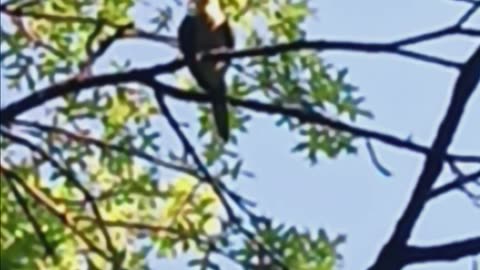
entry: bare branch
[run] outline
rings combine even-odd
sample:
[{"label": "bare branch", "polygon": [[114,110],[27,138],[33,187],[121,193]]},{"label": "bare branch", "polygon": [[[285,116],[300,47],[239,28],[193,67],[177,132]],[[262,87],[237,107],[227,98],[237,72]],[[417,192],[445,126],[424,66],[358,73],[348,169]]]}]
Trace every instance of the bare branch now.
[{"label": "bare branch", "polygon": [[222,188],[224,185],[219,180],[212,177],[209,172],[207,168],[203,163],[200,158],[196,153],[195,149],[181,129],[180,125],[178,123],[170,111],[164,100],[163,95],[160,88],[159,90],[157,85],[150,83],[150,85],[156,86],[155,91],[155,96],[162,112],[171,127],[174,131],[186,150],[186,151],[193,159],[200,172],[202,173],[202,177],[198,180],[203,180],[210,184],[212,188],[222,203],[227,213],[229,219],[233,220],[237,220],[235,213],[222,192]]},{"label": "bare branch", "polygon": [[138,29],[133,29],[125,32],[122,38],[141,38],[147,40],[163,43],[171,47],[175,48],[179,47],[178,46],[177,38],[175,37],[164,35],[153,33],[148,32]]},{"label": "bare branch", "polygon": [[406,258],[410,263],[433,262],[437,262],[441,261],[445,262],[458,260],[467,256],[472,256],[480,254],[480,236],[468,239],[451,243],[435,246],[426,247],[422,247],[408,246],[406,249]]},{"label": "bare branch", "polygon": [[461,30],[462,34],[474,37],[480,37],[480,30],[476,29],[465,28]]},{"label": "bare branch", "polygon": [[406,247],[406,243],[410,237],[413,228],[427,201],[433,185],[441,172],[443,167],[442,155],[444,156],[453,138],[469,99],[475,90],[480,80],[480,48],[479,46],[462,68],[455,84],[452,97],[446,114],[440,125],[430,151],[427,155],[426,160],[415,189],[406,209],[399,220],[392,236],[388,242],[383,248],[374,264],[369,270],[382,270],[386,269],[395,270],[399,270],[408,263],[402,255]]},{"label": "bare branch", "polygon": [[88,39],[86,44],[87,48],[86,49],[88,57],[80,66],[80,75],[83,79],[87,70],[89,72],[91,67],[96,61],[100,57],[105,54],[109,47],[111,47],[114,42],[124,36],[126,32],[134,27],[133,23],[131,23],[117,27],[115,33],[111,36],[100,42],[97,50],[95,51],[92,50],[94,40],[100,33],[104,24],[102,23],[98,23],[96,29],[91,34]]},{"label": "bare branch", "polygon": [[[231,105],[263,113],[272,114],[277,114],[296,118],[302,122],[323,125],[327,126],[340,131],[345,131],[360,137],[374,139],[395,147],[404,148],[416,153],[427,154],[431,151],[428,147],[413,143],[407,140],[403,140],[394,136],[379,132],[363,128],[353,126],[337,120],[332,119],[316,112],[307,112],[303,110],[295,108],[289,108],[277,105],[273,105],[249,99],[242,99],[228,98]],[[163,91],[163,94],[182,100],[200,102],[207,102],[209,99],[208,95],[180,90],[174,87],[158,82],[152,82],[157,86],[156,91]],[[480,156],[463,156],[448,154],[442,157],[446,161],[450,161],[480,163]]]},{"label": "bare branch", "polygon": [[388,177],[392,176],[392,174],[386,167],[382,165],[377,156],[373,147],[372,143],[367,138],[366,143],[366,147],[369,154],[371,160],[377,170],[385,176]]},{"label": "bare branch", "polygon": [[[145,82],[155,90],[155,96],[162,111],[168,122],[182,143],[188,154],[192,157],[198,168],[203,173],[203,179],[199,179],[211,184],[210,185],[218,197],[226,211],[230,223],[235,224],[242,233],[250,239],[255,240],[255,236],[241,225],[240,221],[224,194],[224,191],[241,209],[246,210],[243,206],[243,199],[227,188],[225,184],[217,179],[212,178],[207,168],[196,153],[195,149],[181,129],[180,126],[170,111],[164,100],[162,88],[165,86],[154,81]],[[257,242],[258,245],[263,249],[276,265],[278,265],[282,269],[287,270],[283,263],[269,250],[261,243]],[[250,215],[250,212],[246,213]]]},{"label": "bare branch", "polygon": [[[39,90],[20,100],[11,104],[0,110],[1,116],[1,124],[4,125],[20,114],[44,103],[50,100],[73,92],[77,92],[87,88],[141,81],[143,79],[149,79],[157,75],[175,71],[184,66],[184,60],[175,60],[165,64],[161,64],[148,68],[138,69],[127,72],[101,75],[89,78],[73,78],[58,84],[52,85],[42,90]],[[309,49],[320,51],[331,50],[336,50],[371,53],[392,53],[408,57],[415,58],[422,61],[430,62],[449,67],[460,68],[461,64],[452,62],[426,55],[397,48],[398,46],[393,43],[363,43],[332,41],[320,41],[300,41],[259,48],[249,49],[233,52],[205,55],[204,58],[211,60],[220,60],[258,56],[270,56],[290,51]]]},{"label": "bare branch", "polygon": [[[152,82],[151,76],[177,68],[180,63],[179,61],[174,61],[168,64],[154,66],[150,68],[135,70],[121,73],[101,75],[83,80],[71,79],[62,84],[53,85],[16,102],[12,103],[6,107],[0,110],[1,124],[5,125],[12,121],[16,116],[31,109],[39,106],[47,101],[66,94],[74,93],[94,87],[138,81],[143,81]],[[260,102],[253,100],[242,100],[230,98],[229,102],[233,105],[265,113],[274,114],[279,114],[296,118],[304,122],[314,123],[328,126],[338,130],[349,132],[357,136],[374,139],[393,146],[407,149],[414,152],[425,154],[430,152],[429,148],[379,132],[352,126],[345,123],[334,120],[317,113],[307,112],[294,108],[287,108]],[[204,94],[184,91],[178,89],[161,83],[159,89],[165,94],[183,100],[199,102],[208,102],[208,96]],[[480,163],[480,157],[476,156],[467,156],[448,154],[443,158],[447,161],[469,162],[474,163]],[[159,84],[157,81],[152,83]]]},{"label": "bare branch", "polygon": [[464,23],[468,21],[475,13],[476,12],[480,9],[480,2],[478,1],[473,3],[469,10],[459,19],[456,25],[461,27]]},{"label": "bare branch", "polygon": [[156,65],[150,68],[138,69],[127,72],[112,73],[85,78],[81,78],[75,77],[60,83],[54,84],[43,89],[39,90],[16,102],[13,102],[0,110],[0,125],[6,125],[16,117],[23,113],[39,106],[53,99],[73,93],[78,93],[83,90],[87,90],[96,87],[121,84],[135,82],[142,79],[152,77],[156,75],[174,71],[183,66],[183,61],[176,60],[169,63]]},{"label": "bare branch", "polygon": [[458,189],[472,182],[477,181],[480,179],[480,170],[476,172],[468,175],[466,175],[458,176],[458,177],[449,183],[439,187],[431,191],[428,197],[429,200],[433,199],[439,196],[455,189]]}]

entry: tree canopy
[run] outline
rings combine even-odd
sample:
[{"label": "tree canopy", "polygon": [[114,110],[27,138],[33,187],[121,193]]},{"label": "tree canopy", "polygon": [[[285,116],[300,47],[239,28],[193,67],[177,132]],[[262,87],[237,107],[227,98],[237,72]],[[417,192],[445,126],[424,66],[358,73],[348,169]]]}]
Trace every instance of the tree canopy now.
[{"label": "tree canopy", "polygon": [[[223,269],[222,265],[232,264],[243,269],[284,269],[327,270],[339,268],[343,259],[337,248],[345,243],[346,235],[331,235],[323,229],[308,231],[291,224],[285,224],[256,211],[255,198],[247,198],[233,188],[239,183],[255,176],[239,153],[242,135],[249,133],[249,123],[264,114],[278,127],[290,132],[292,145],[282,146],[314,165],[321,159],[335,159],[342,155],[356,154],[360,141],[365,140],[375,169],[388,176],[390,172],[377,159],[369,141],[377,141],[424,156],[425,162],[409,203],[371,270],[400,269],[407,265],[421,262],[451,260],[480,253],[480,236],[439,246],[417,247],[407,243],[418,218],[428,201],[455,189],[460,189],[474,201],[480,201],[467,185],[479,184],[480,172],[466,174],[458,170],[458,177],[447,185],[432,188],[445,164],[455,169],[459,163],[480,164],[480,156],[447,152],[468,101],[478,84],[480,76],[480,45],[464,63],[411,50],[407,47],[451,35],[460,35],[479,40],[480,29],[466,27],[465,23],[480,9],[480,1],[464,1],[470,8],[452,25],[429,32],[388,42],[365,42],[309,39],[305,22],[318,14],[309,0],[223,0],[222,4],[233,27],[237,41],[235,51],[203,55],[204,59],[234,61],[228,76],[228,94],[231,140],[225,145],[215,132],[208,103],[210,98],[183,69],[186,64],[177,51],[176,29],[185,11],[185,1],[79,0],[11,0],[1,3],[1,68],[7,91],[2,96],[16,96],[1,107],[1,190],[0,195],[1,269],[144,269],[153,266],[147,257],[153,256],[157,259],[186,258],[193,269]],[[375,112],[365,106],[361,90],[348,80],[349,69],[339,64],[326,62],[321,55],[324,50],[371,54],[386,53],[458,71],[447,113],[443,117],[432,145],[426,146],[379,131],[363,128],[356,124],[359,118],[372,119]],[[128,40],[133,51],[153,43],[166,52],[158,55],[158,64],[146,67],[117,55],[109,54],[113,47]],[[175,109],[187,103],[190,121],[184,122]],[[149,17],[137,14],[136,9],[150,9]]]}]

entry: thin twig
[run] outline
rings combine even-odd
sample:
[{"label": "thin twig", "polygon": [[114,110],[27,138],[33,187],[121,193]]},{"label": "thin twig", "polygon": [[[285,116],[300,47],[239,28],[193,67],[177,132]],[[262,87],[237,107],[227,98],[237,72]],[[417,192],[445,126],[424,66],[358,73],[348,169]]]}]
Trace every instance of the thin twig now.
[{"label": "thin twig", "polygon": [[372,162],[377,169],[379,171],[385,176],[390,177],[392,174],[386,167],[382,165],[377,156],[374,149],[372,144],[371,143],[367,138],[366,143],[367,150],[371,158]]},{"label": "thin twig", "polygon": [[429,200],[433,199],[448,192],[452,190],[457,189],[470,183],[476,181],[480,179],[480,170],[476,172],[471,174],[459,176],[457,177],[449,183],[434,189],[430,193],[428,197]]},{"label": "thin twig", "polygon": [[[155,91],[155,96],[164,115],[172,128],[175,132],[187,151],[191,156],[204,176],[203,180],[210,184],[212,188],[220,200],[226,211],[230,222],[237,225],[238,229],[246,236],[250,239],[255,240],[255,236],[241,225],[239,220],[233,209],[228,202],[222,191],[224,191],[243,209],[247,209],[243,207],[243,198],[236,196],[232,196],[234,193],[227,188],[223,183],[216,179],[211,177],[206,167],[200,159],[191,143],[181,129],[180,126],[171,113],[168,107],[165,103],[163,95],[161,89],[161,85],[156,83],[155,81],[151,81],[148,83]],[[266,251],[269,257],[279,266],[284,270],[288,269],[284,265],[270,250],[258,242],[259,246]]]},{"label": "thin twig", "polygon": [[136,148],[132,147],[125,148],[116,144],[110,144],[100,140],[91,137],[79,135],[62,128],[51,126],[46,125],[38,123],[22,120],[16,120],[12,123],[28,127],[32,127],[45,132],[52,132],[63,135],[70,139],[83,143],[90,144],[104,150],[110,150],[136,156],[152,163],[163,167],[169,169],[185,173],[198,178],[198,175],[194,169],[184,166],[177,165],[163,160],[147,153]]},{"label": "thin twig", "polygon": [[180,125],[178,123],[170,111],[168,107],[165,103],[163,96],[160,91],[155,91],[155,96],[163,114],[181,142],[186,150],[190,155],[193,159],[198,168],[202,174],[202,178],[198,180],[204,180],[211,185],[214,191],[217,195],[224,206],[227,213],[229,219],[236,220],[236,216],[234,212],[221,190],[221,186],[223,186],[219,180],[212,177],[208,170],[199,157],[196,153],[195,149],[181,129]]}]

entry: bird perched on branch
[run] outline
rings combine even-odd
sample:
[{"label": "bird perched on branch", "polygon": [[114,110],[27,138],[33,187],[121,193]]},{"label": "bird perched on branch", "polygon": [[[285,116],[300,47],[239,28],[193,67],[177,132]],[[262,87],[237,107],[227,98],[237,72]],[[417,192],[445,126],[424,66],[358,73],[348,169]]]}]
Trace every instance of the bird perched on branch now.
[{"label": "bird perched on branch", "polygon": [[206,53],[225,52],[234,47],[234,39],[231,28],[223,11],[219,0],[188,0],[188,11],[178,30],[178,40],[180,49],[191,73],[201,88],[203,88],[211,97],[214,120],[218,133],[225,142],[228,141],[229,135],[228,112],[226,98],[226,90],[225,75],[230,61],[199,61],[199,56]]}]

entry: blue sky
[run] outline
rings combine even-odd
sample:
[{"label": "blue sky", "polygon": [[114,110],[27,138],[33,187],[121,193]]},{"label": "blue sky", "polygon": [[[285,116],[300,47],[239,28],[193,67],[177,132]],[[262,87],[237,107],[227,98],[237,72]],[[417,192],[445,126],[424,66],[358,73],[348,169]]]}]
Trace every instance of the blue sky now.
[{"label": "blue sky", "polygon": [[[381,161],[394,175],[388,179],[377,172],[370,161],[362,140],[357,141],[360,150],[357,156],[342,156],[335,160],[321,159],[319,163],[313,166],[299,154],[291,154],[290,150],[294,145],[293,136],[285,130],[276,127],[271,119],[260,114],[249,124],[249,133],[240,138],[239,152],[246,161],[247,168],[256,174],[256,178],[239,183],[237,189],[258,202],[260,211],[282,222],[310,229],[325,228],[332,237],[338,233],[347,234],[347,241],[339,251],[345,256],[344,270],[364,269],[374,261],[379,250],[391,234],[393,226],[406,204],[423,164],[423,157],[374,142],[374,146]],[[427,145],[431,143],[437,127],[445,112],[456,76],[456,71],[391,55],[374,55],[340,52],[321,54],[326,60],[338,67],[348,67],[350,71],[348,80],[360,88],[361,93],[367,98],[365,106],[375,114],[375,120],[362,119],[358,124],[363,127],[372,128],[405,138],[411,135],[415,142]],[[468,6],[459,2],[444,0],[419,0],[391,1],[373,0],[357,1],[335,0],[313,1],[318,11],[316,18],[307,24],[307,38],[320,39],[363,41],[388,41],[436,29],[454,22]],[[480,213],[464,195],[458,192],[453,192],[429,203],[416,226],[411,243],[424,245],[439,244],[480,234]],[[100,69],[112,59],[131,58],[135,66],[143,66],[171,60],[173,51],[165,46],[132,41],[126,41],[112,49],[99,64]],[[468,105],[450,152],[480,155],[480,92],[478,88]],[[456,60],[465,60],[479,44],[480,40],[458,36],[416,46],[420,50]],[[409,267],[405,270],[437,269],[442,270],[459,270],[470,269],[472,257],[449,264],[435,264]],[[193,119],[193,115],[179,107],[174,110],[186,121]],[[480,27],[480,12],[469,21],[471,27]],[[5,94],[5,85],[1,83],[2,105],[10,98]],[[452,175],[447,172],[442,175],[440,182],[450,180]],[[136,10],[133,14],[138,18],[144,10]],[[143,46],[133,51],[132,46]],[[466,170],[476,169],[472,166]]]}]

